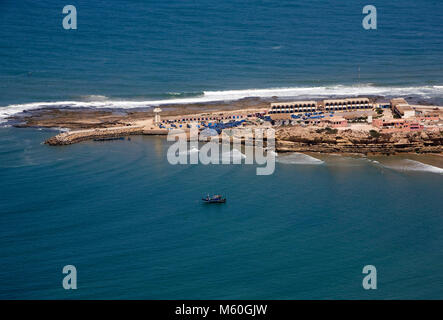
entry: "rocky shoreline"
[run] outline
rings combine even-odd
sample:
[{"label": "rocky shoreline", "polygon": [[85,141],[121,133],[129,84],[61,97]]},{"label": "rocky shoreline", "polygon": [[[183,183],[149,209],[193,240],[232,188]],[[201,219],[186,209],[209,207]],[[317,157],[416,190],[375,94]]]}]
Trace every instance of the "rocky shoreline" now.
[{"label": "rocky shoreline", "polygon": [[[428,131],[401,133],[383,133],[372,135],[367,131],[350,129],[329,131],[311,127],[291,126],[276,126],[276,151],[281,153],[286,152],[354,153],[361,154],[376,154],[389,155],[405,153],[426,153],[443,154],[443,135],[441,131]],[[64,128],[69,130],[48,139],[45,143],[52,146],[68,145],[88,140],[99,139],[109,139],[135,135],[168,135],[168,130],[159,128],[153,125],[153,113],[151,109],[122,110],[74,109],[54,109],[48,108],[26,112],[11,118],[13,125],[17,127]],[[171,116],[192,115],[205,113],[210,114],[226,111],[256,112],[268,108],[269,101],[256,98],[249,98],[227,103],[176,105],[162,107],[162,116]]]},{"label": "rocky shoreline", "polygon": [[390,155],[404,153],[443,153],[443,135],[439,132],[425,132],[380,134],[374,137],[366,132],[347,130],[340,131],[336,133],[319,133],[314,130],[304,129],[299,128],[295,129],[279,129],[276,134],[276,148],[277,152],[307,152],[340,153],[377,154]]},{"label": "rocky shoreline", "polygon": [[57,146],[68,145],[78,143],[84,141],[96,139],[107,139],[123,137],[133,135],[167,135],[167,130],[153,129],[146,129],[142,126],[132,126],[130,127],[117,127],[101,129],[85,130],[66,132],[57,135],[45,141],[45,145],[46,144],[53,146]]},{"label": "rocky shoreline", "polygon": [[[346,153],[363,154],[372,154],[391,155],[405,153],[443,153],[443,135],[439,132],[434,132],[382,134],[376,137],[371,136],[366,132],[361,132],[349,130],[344,130],[333,134],[329,133],[319,133],[312,129],[300,128],[286,128],[276,130],[276,148],[277,153],[294,152]],[[169,130],[159,129],[147,129],[141,126],[114,127],[110,128],[84,130],[65,132],[57,135],[45,141],[46,145],[57,146],[68,145],[84,141],[95,139],[123,137],[133,135],[167,135]]]}]

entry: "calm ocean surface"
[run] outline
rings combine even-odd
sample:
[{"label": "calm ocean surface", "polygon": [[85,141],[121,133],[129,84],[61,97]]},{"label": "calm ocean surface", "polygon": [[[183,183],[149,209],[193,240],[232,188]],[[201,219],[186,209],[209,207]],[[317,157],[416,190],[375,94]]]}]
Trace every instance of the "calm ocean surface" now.
[{"label": "calm ocean surface", "polygon": [[[204,101],[250,95],[279,95],[271,92],[233,92],[229,90],[242,90],[280,88],[293,88],[292,96],[303,96],[365,94],[389,94],[443,99],[443,2],[438,0],[416,0],[369,1],[378,8],[378,29],[370,31],[362,29],[362,8],[370,2],[364,0],[258,1],[219,0],[196,1],[163,0],[151,1],[82,0],[69,2],[77,7],[78,29],[67,31],[62,28],[64,2],[57,1],[3,0],[0,4],[0,107],[33,102],[56,101],[83,101],[86,107],[90,101],[109,99],[128,101],[121,107],[131,107],[131,101],[145,101],[148,106],[154,101],[170,98],[199,98]],[[352,88],[358,85],[362,87],[356,93]]]},{"label": "calm ocean surface", "polygon": [[[280,157],[272,176],[256,176],[254,165],[170,165],[166,159],[167,142],[162,137],[133,137],[131,141],[87,142],[65,147],[49,147],[40,143],[55,132],[27,129],[0,129],[0,200],[0,298],[153,298],[224,299],[359,298],[443,298],[443,233],[442,202],[443,170],[433,166],[416,165],[407,167],[384,165],[370,160],[331,156],[321,161],[306,157]],[[368,264],[376,265],[378,273],[378,291],[368,292],[362,289],[362,268]],[[76,265],[78,272],[78,291],[67,291],[62,288],[62,267],[69,264]],[[199,199],[208,192],[227,194],[228,202],[221,206],[203,205]]]},{"label": "calm ocean surface", "polygon": [[[344,298],[354,299],[443,298],[443,179],[441,158],[360,159],[332,156],[318,160],[298,154],[280,158],[273,176],[255,176],[255,166],[170,166],[166,160],[167,141],[153,137],[134,137],[131,141],[89,142],[57,148],[40,144],[56,131],[0,127],[0,299],[68,298],[235,299],[303,299]],[[362,9],[369,1],[237,1],[100,1],[22,1],[4,0],[0,2],[0,121],[19,111],[46,106],[49,101],[55,106],[116,107],[128,108],[161,104],[165,98],[187,102],[232,99],[248,96],[292,96],[297,98],[355,94],[392,95],[443,102],[443,1],[370,1],[378,10],[378,31],[366,31],[361,27]],[[379,290],[369,292],[362,289],[362,266],[370,264],[377,266]],[[78,268],[78,291],[65,291],[62,287],[62,267],[70,263]],[[78,12],[78,31],[67,31],[62,28],[62,7],[74,3]],[[204,206],[199,199],[207,193],[226,193],[229,202],[221,206]]]}]

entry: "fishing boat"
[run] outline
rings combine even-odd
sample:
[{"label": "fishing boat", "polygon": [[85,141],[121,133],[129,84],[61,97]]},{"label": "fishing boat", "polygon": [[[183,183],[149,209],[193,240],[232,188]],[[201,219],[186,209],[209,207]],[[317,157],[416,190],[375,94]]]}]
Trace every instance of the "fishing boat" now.
[{"label": "fishing boat", "polygon": [[209,196],[209,194],[204,198],[201,199],[206,203],[224,203],[226,202],[226,198],[222,198],[224,197],[221,195],[217,195]]}]

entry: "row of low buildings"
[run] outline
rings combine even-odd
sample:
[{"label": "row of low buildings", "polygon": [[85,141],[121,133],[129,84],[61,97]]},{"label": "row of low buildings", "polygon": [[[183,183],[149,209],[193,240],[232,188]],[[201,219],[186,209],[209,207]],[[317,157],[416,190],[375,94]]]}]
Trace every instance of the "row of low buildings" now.
[{"label": "row of low buildings", "polygon": [[342,99],[327,99],[319,101],[298,101],[290,102],[272,103],[267,115],[271,121],[276,124],[288,124],[303,123],[304,125],[327,126],[334,128],[348,127],[348,121],[344,115],[338,115],[334,112],[344,112],[348,115],[355,113],[361,113],[355,117],[364,115],[367,116],[372,115],[372,110],[375,105],[367,98],[346,98]]},{"label": "row of low buildings", "polygon": [[328,126],[334,128],[347,127],[348,123],[347,119],[343,117],[334,115],[309,117],[300,118],[296,118],[292,115],[288,114],[271,114],[268,119],[274,123],[272,124],[283,125],[289,125],[298,123],[302,122],[304,125],[319,126]]},{"label": "row of low buildings", "polygon": [[288,113],[293,114],[311,112],[318,112],[325,111],[323,112],[346,111],[365,110],[373,108],[373,105],[368,98],[349,98],[345,99],[330,99],[319,101],[299,101],[293,102],[271,103],[271,107],[268,113],[273,114]]},{"label": "row of low buildings", "polygon": [[[416,131],[428,129],[442,125],[440,118],[442,110],[431,106],[425,112],[422,106],[410,106],[404,98],[391,99],[390,103],[374,103],[368,98],[358,98],[328,99],[317,101],[312,100],[272,103],[269,110],[253,114],[245,114],[230,112],[225,113],[175,116],[168,119],[160,119],[160,108],[155,109],[155,123],[162,128],[171,127],[202,127],[216,123],[237,121],[248,118],[258,118],[258,121],[271,121],[272,125],[302,125],[337,128],[344,128],[349,127],[349,123],[369,124],[383,132]],[[393,114],[379,112],[384,108],[391,108]],[[440,111],[431,111],[435,109]]]},{"label": "row of low buildings", "polygon": [[206,115],[208,116],[195,116],[191,117],[187,116],[183,117],[176,117],[172,119],[168,119],[160,120],[161,123],[185,123],[183,124],[197,122],[216,121],[214,122],[225,120],[238,120],[242,119],[246,117],[245,115],[220,115],[216,116],[210,115],[212,116]]},{"label": "row of low buildings", "polygon": [[[301,123],[305,125],[322,126],[328,126],[334,128],[341,128],[348,127],[348,120],[360,122],[366,118],[368,123],[372,123],[373,126],[384,132],[417,131],[437,126],[440,120],[440,116],[439,112],[420,111],[418,106],[411,106],[404,98],[396,98],[391,100],[389,104],[385,103],[372,103],[369,98],[347,98],[343,99],[328,99],[320,101],[301,101],[273,103],[268,111],[268,119],[275,124],[287,125]],[[373,109],[380,108],[390,108],[392,112],[393,118],[386,114],[382,115],[375,113]]]}]

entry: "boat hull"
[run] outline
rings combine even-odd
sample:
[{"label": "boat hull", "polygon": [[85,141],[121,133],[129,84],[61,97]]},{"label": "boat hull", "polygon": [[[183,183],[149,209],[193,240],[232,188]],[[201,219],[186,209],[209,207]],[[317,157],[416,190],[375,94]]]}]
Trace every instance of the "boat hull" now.
[{"label": "boat hull", "polygon": [[226,199],[220,199],[214,200],[202,199],[204,203],[225,203],[226,201]]}]

